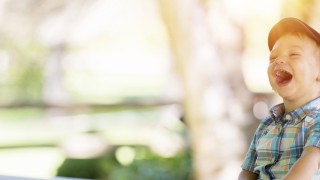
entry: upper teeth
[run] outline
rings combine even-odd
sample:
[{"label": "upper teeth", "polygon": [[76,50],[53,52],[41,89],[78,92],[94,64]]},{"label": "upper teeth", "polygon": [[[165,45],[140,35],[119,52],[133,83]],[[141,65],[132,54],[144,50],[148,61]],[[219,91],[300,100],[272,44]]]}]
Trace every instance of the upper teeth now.
[{"label": "upper teeth", "polygon": [[276,73],[277,76],[280,76],[281,72],[285,72],[287,71],[280,69],[282,70],[277,70]]}]

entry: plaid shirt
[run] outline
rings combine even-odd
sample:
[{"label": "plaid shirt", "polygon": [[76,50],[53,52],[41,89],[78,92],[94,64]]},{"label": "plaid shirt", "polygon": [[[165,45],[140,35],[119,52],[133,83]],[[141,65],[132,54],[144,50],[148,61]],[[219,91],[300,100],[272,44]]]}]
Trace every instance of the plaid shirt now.
[{"label": "plaid shirt", "polygon": [[[270,111],[270,115],[264,120],[260,124],[254,136],[246,156],[245,161],[242,165],[243,169],[259,174],[259,179],[279,179],[285,176],[289,170],[299,158],[303,151],[304,147],[311,146],[320,147],[320,98],[317,98],[304,106],[288,113],[284,113],[284,105],[280,104],[273,107]],[[313,179],[320,179],[320,171],[318,170]]]}]

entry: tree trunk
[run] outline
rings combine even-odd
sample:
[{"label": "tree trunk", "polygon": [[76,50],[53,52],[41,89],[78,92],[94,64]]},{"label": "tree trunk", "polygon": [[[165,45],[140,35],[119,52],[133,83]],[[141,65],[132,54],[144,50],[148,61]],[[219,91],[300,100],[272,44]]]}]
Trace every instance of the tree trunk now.
[{"label": "tree trunk", "polygon": [[184,116],[189,129],[191,140],[191,144],[193,153],[194,179],[203,180],[216,179],[222,167],[224,159],[224,155],[219,153],[223,151],[223,142],[218,137],[217,133],[219,132],[220,122],[226,120],[226,109],[223,104],[217,104],[222,102],[226,102],[227,95],[229,91],[225,80],[224,71],[224,67],[217,55],[216,50],[212,43],[210,35],[209,27],[206,21],[207,17],[204,8],[199,1],[193,0],[159,0],[160,5],[164,21],[167,27],[169,35],[171,39],[171,46],[175,60],[176,67],[181,79],[184,96],[183,103]]}]

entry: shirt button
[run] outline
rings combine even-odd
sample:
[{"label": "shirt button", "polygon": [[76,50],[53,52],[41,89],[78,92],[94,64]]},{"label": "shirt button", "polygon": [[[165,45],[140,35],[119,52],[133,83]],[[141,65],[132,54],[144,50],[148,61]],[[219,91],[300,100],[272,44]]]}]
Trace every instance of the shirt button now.
[{"label": "shirt button", "polygon": [[291,115],[287,114],[285,117],[286,120],[291,120],[292,119]]}]

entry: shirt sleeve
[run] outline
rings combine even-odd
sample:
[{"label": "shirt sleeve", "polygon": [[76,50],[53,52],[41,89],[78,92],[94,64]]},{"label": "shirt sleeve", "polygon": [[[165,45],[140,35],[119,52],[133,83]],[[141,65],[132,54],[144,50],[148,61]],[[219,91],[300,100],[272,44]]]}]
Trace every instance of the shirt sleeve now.
[{"label": "shirt sleeve", "polygon": [[[308,129],[309,129],[307,139],[305,146],[305,147],[310,146],[314,146],[320,148],[320,118],[319,116],[311,120],[310,119],[306,119],[305,122]],[[308,116],[307,118],[309,118]]]},{"label": "shirt sleeve", "polygon": [[242,169],[252,172],[254,172],[254,170],[256,162],[257,156],[256,148],[257,136],[257,132],[258,132],[257,130],[253,138],[248,151],[245,158],[244,162],[241,167],[242,167]]}]

